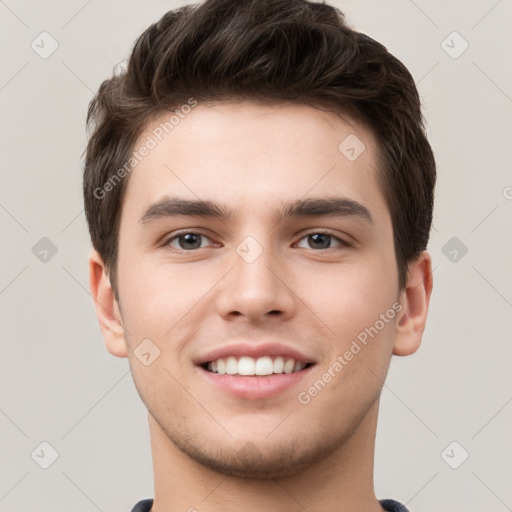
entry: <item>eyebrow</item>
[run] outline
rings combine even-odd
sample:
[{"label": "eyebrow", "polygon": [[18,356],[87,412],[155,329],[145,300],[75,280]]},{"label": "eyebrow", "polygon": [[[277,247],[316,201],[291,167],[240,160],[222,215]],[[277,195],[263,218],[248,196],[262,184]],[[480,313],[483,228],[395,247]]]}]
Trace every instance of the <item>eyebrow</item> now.
[{"label": "eyebrow", "polygon": [[[274,220],[278,222],[286,218],[300,218],[320,216],[347,217],[355,217],[370,224],[375,223],[369,210],[361,204],[353,200],[342,197],[329,197],[325,198],[310,198],[284,202],[274,216]],[[207,218],[215,218],[226,221],[234,216],[234,212],[222,204],[209,201],[195,200],[178,197],[166,197],[149,206],[139,222],[145,225],[149,224],[159,219],[177,216],[193,216]]]}]

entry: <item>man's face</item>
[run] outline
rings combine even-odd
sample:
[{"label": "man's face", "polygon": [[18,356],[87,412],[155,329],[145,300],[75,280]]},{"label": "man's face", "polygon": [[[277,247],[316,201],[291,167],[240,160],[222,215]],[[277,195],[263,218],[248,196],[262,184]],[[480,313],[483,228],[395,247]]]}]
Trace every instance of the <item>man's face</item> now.
[{"label": "man's face", "polygon": [[[152,428],[164,433],[178,448],[201,463],[233,475],[274,476],[292,473],[335,451],[376,407],[393,348],[399,294],[391,218],[376,179],[379,165],[375,140],[358,124],[306,106],[264,106],[249,102],[197,106],[160,142],[153,131],[170,118],[168,113],[150,124],[133,149],[141,147],[151,137],[157,144],[131,172],[123,204],[119,240],[118,277],[120,305],[133,378],[152,420]],[[233,213],[229,218],[165,214],[166,206],[149,209],[167,198],[212,202]],[[350,200],[366,208],[344,208],[338,215],[326,215],[319,209],[306,215],[279,216],[285,206],[298,201],[329,198]],[[282,371],[288,359],[310,364],[304,369],[295,364],[293,373],[242,376],[238,373]],[[225,375],[207,370],[213,358],[213,369],[228,371]]]}]

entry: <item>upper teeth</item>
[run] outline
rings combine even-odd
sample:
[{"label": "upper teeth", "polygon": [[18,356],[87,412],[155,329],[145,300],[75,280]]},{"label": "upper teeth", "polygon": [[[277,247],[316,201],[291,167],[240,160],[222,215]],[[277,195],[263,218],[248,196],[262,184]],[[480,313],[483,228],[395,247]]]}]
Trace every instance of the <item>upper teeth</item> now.
[{"label": "upper teeth", "polygon": [[302,370],[306,365],[306,363],[296,361],[292,358],[285,358],[279,355],[273,359],[269,356],[260,357],[256,359],[251,357],[245,356],[239,358],[232,356],[225,358],[220,358],[214,361],[208,363],[207,369],[218,374],[241,375],[267,375],[284,373],[288,374]]}]

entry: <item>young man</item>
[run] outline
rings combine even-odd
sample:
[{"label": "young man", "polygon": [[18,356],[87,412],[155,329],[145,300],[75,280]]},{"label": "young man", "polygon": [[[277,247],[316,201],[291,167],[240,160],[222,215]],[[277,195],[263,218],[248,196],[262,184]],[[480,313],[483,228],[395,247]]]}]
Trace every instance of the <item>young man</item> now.
[{"label": "young man", "polygon": [[328,5],[297,0],[211,0],[169,12],[142,34],[134,46],[126,71],[104,82],[90,105],[88,122],[93,128],[87,148],[84,176],[85,207],[94,249],[90,257],[90,285],[106,347],[115,356],[128,358],[135,384],[148,412],[154,470],[155,498],[140,501],[132,511],[174,512],[339,511],[406,511],[398,501],[376,498],[373,485],[373,457],[380,395],[392,355],[404,356],[416,352],[421,342],[432,288],[431,259],[426,249],[431,224],[436,170],[432,152],[425,135],[419,97],[411,74],[382,45],[346,26],[341,12]]}]

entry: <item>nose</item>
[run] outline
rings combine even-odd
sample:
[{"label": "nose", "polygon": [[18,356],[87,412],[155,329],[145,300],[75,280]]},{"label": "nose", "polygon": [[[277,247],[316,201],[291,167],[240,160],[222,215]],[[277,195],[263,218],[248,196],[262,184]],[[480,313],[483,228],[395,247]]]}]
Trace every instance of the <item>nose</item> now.
[{"label": "nose", "polygon": [[297,297],[292,288],[290,281],[290,276],[283,261],[274,256],[270,250],[264,249],[253,262],[242,251],[233,253],[231,270],[223,281],[223,285],[217,297],[217,311],[226,320],[238,319],[242,321],[253,323],[260,323],[266,321],[270,318],[275,317],[283,321],[288,319],[294,315],[297,307]]}]

